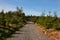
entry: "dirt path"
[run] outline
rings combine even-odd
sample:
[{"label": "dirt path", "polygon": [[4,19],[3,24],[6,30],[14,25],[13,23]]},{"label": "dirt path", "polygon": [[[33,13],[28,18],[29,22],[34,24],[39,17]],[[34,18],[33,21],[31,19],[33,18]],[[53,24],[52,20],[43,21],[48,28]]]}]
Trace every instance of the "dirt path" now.
[{"label": "dirt path", "polygon": [[32,23],[29,23],[25,25],[26,26],[21,29],[19,30],[21,31],[17,31],[14,37],[11,37],[10,40],[48,40],[48,37],[45,35],[44,34],[42,31],[37,31],[39,30],[35,27],[37,26]]}]

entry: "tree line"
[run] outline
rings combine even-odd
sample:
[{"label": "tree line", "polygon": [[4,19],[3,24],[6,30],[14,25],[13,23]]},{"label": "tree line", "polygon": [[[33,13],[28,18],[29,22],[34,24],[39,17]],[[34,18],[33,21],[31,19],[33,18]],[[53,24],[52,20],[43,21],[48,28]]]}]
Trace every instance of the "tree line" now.
[{"label": "tree line", "polygon": [[[51,12],[49,11],[49,14],[48,15],[45,15],[45,13],[43,11],[41,16],[27,16],[30,17],[28,18],[30,21],[33,21],[33,22],[43,26],[43,27],[47,29],[54,29],[54,30],[60,30],[60,17],[57,16],[57,12],[54,12],[54,16],[51,15]],[[29,18],[30,18],[30,19]]]}]

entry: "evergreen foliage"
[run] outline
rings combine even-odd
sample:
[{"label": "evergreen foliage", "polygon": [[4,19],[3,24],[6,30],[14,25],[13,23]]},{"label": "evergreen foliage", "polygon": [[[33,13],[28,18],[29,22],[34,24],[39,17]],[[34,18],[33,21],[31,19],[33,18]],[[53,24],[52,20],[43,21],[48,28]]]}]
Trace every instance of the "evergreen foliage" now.
[{"label": "evergreen foliage", "polygon": [[42,15],[37,19],[36,23],[37,23],[43,26],[47,29],[48,29],[52,28],[56,30],[60,30],[60,18],[56,16],[58,15],[56,14],[58,13],[54,12],[54,16],[53,17],[50,15],[51,11],[50,13],[49,11],[49,15],[45,16],[44,14],[44,16]]},{"label": "evergreen foliage", "polygon": [[3,9],[0,13],[0,40],[5,40],[5,38],[9,37],[18,30],[22,27],[23,27],[26,22],[25,21],[25,15],[21,9],[17,8],[17,10],[15,11],[11,11],[4,13]]},{"label": "evergreen foliage", "polygon": [[33,21],[33,22],[38,24],[41,25],[47,29],[51,29],[60,30],[60,18],[58,17],[57,16],[57,12],[54,12],[54,16],[51,15],[51,11],[47,12],[49,13],[46,17],[44,12],[43,11],[41,16],[30,16],[26,17],[31,21]]}]

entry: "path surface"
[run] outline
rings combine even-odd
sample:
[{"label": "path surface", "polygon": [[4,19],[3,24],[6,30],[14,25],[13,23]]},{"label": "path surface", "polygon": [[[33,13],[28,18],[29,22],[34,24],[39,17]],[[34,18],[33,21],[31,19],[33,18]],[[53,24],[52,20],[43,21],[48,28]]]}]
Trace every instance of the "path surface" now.
[{"label": "path surface", "polygon": [[48,37],[45,35],[44,34],[41,30],[40,33],[36,27],[37,26],[32,23],[30,21],[29,23],[25,25],[26,26],[21,29],[19,30],[21,31],[17,31],[14,37],[11,37],[10,40],[48,40]]}]

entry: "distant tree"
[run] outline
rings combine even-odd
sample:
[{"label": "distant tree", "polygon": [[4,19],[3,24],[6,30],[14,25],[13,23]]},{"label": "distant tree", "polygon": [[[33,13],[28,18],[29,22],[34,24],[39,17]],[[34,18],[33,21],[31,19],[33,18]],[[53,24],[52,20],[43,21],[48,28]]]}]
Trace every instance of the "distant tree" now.
[{"label": "distant tree", "polygon": [[42,12],[41,16],[45,16],[45,12]]},{"label": "distant tree", "polygon": [[48,16],[51,16],[51,11],[47,12],[49,13]]},{"label": "distant tree", "polygon": [[22,7],[21,8],[17,7],[16,6],[17,12],[23,12]]},{"label": "distant tree", "polygon": [[57,17],[57,12],[55,10],[54,15],[54,17]]}]

